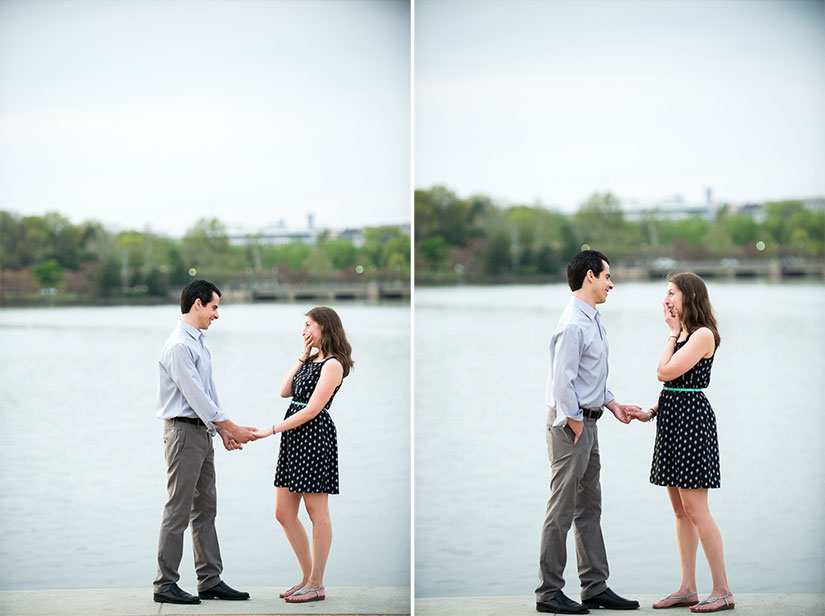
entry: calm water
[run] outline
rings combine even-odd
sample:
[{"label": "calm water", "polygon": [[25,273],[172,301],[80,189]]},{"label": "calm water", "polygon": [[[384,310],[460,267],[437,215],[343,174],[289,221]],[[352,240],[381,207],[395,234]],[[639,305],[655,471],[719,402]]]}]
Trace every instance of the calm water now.
[{"label": "calm water", "polygon": [[[415,290],[415,596],[531,595],[537,584],[538,543],[549,489],[549,468],[544,441],[545,407],[543,399],[548,359],[547,344],[570,294],[566,285]],[[730,583],[740,593],[825,593],[825,456],[822,445],[825,428],[823,408],[825,286],[817,284],[710,283],[710,291],[722,337],[707,395],[717,415],[721,455],[722,489],[711,491],[710,506],[722,533]],[[638,423],[622,425],[609,414],[599,422],[602,465],[603,527],[611,569],[610,586],[620,593],[669,593],[678,588],[679,570],[672,512],[664,489],[648,483],[655,425]],[[660,283],[619,284],[600,308],[610,341],[610,386],[620,402],[651,406],[661,389],[654,372],[667,335],[660,308],[666,286]],[[577,597],[579,589],[571,531],[566,576],[568,596]],[[709,571],[700,547],[697,569],[700,594],[711,591]]]},{"label": "calm water", "polygon": [[[160,421],[154,415],[158,355],[165,338],[178,322],[177,306],[0,310],[0,469],[0,589],[150,587],[156,571],[157,536],[166,492]],[[341,495],[329,497],[334,537],[326,578],[328,585],[408,586],[410,573],[410,307],[346,304],[337,307],[351,341],[356,366],[337,395],[331,411],[339,436]],[[221,403],[233,421],[258,427],[282,418],[288,404],[276,394],[281,378],[302,348],[300,333],[305,305],[225,305],[207,334]],[[298,564],[274,517],[273,480],[278,441],[271,437],[230,454],[216,441],[219,510],[218,523],[226,581],[235,586],[289,586],[299,579]],[[196,588],[188,533],[181,569],[181,586],[191,591]]]}]

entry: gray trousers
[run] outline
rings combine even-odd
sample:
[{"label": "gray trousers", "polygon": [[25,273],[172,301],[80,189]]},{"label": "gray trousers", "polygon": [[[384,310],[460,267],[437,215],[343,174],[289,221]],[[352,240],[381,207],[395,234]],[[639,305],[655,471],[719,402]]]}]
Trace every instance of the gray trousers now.
[{"label": "gray trousers", "polygon": [[164,508],[158,547],[158,573],[153,585],[155,592],[164,592],[179,580],[178,568],[182,557],[184,533],[191,523],[195,566],[199,592],[209,589],[221,582],[222,563],[215,525],[217,507],[216,480],[212,439],[204,426],[166,420],[164,424],[163,440],[167,469],[167,481],[168,499]]},{"label": "gray trousers", "polygon": [[548,411],[546,438],[552,473],[551,490],[541,537],[539,577],[540,583],[535,592],[537,601],[548,601],[565,585],[563,576],[567,560],[566,539],[572,522],[575,526],[576,548],[582,600],[587,600],[607,589],[606,579],[610,576],[600,523],[601,510],[600,461],[596,420],[585,418],[583,432],[574,446],[574,432],[567,426],[560,430],[551,429],[556,417],[556,411],[550,407]]}]

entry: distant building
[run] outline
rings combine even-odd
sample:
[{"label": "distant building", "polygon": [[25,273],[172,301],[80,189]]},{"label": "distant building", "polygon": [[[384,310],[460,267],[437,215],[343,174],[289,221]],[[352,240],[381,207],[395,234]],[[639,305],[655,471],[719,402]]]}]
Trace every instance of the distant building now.
[{"label": "distant building", "polygon": [[[748,202],[743,204],[724,204],[715,202],[712,188],[705,188],[705,203],[686,202],[680,195],[648,203],[643,203],[633,200],[622,201],[621,206],[626,220],[636,222],[649,218],[654,217],[660,220],[677,221],[696,216],[708,221],[713,221],[721,207],[728,206],[728,214],[746,214],[759,224],[765,221],[765,203]],[[817,212],[825,211],[825,197],[799,199],[807,208]]]},{"label": "distant building", "polygon": [[637,222],[649,218],[654,217],[660,220],[677,221],[696,216],[708,221],[713,220],[720,205],[714,202],[712,189],[708,188],[705,195],[706,199],[703,203],[687,202],[678,194],[672,197],[649,203],[641,203],[637,201],[622,201],[622,209],[626,220]]},{"label": "distant building", "polygon": [[350,228],[338,231],[332,231],[330,234],[330,239],[345,239],[351,242],[355,247],[360,248],[364,243],[363,229]]},{"label": "distant building", "polygon": [[282,220],[277,223],[256,229],[252,229],[239,225],[232,225],[228,227],[228,237],[231,245],[242,246],[251,243],[256,243],[270,245],[282,245],[297,241],[310,245],[315,245],[318,232],[311,229],[288,229]]},{"label": "distant building", "polygon": [[[239,225],[228,225],[228,237],[231,245],[241,246],[253,243],[278,246],[298,241],[313,247],[317,242],[319,237],[326,234],[329,239],[345,239],[349,241],[356,247],[361,247],[365,242],[363,228],[325,229],[315,227],[313,214],[307,216],[308,229],[289,229],[283,221],[255,229]],[[411,224],[407,223],[400,225],[388,225],[396,226],[408,236],[411,232]]]},{"label": "distant building", "polygon": [[756,222],[761,224],[765,218],[765,209],[763,203],[747,203],[740,206],[734,206],[732,213],[738,214],[739,213],[746,214]]}]

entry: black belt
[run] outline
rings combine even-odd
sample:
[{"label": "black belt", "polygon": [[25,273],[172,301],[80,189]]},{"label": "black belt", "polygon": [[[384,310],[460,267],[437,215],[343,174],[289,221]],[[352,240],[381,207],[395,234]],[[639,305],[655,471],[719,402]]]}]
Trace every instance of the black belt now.
[{"label": "black belt", "polygon": [[202,420],[198,418],[182,417],[175,417],[170,420],[177,422],[182,422],[196,425],[200,425],[206,427]]},{"label": "black belt", "polygon": [[599,408],[593,408],[589,409],[585,408],[581,408],[582,411],[585,418],[589,418],[597,420],[601,417],[603,413],[603,409]]}]

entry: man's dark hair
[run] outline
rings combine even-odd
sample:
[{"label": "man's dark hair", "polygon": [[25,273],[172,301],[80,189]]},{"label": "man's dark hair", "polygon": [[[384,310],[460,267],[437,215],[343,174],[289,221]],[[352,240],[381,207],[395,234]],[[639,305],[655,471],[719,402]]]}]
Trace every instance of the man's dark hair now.
[{"label": "man's dark hair", "polygon": [[598,277],[604,269],[604,262],[610,263],[606,256],[599,251],[589,250],[583,250],[574,256],[567,266],[567,271],[568,283],[572,291],[581,289],[588,270],[592,270],[595,276]]},{"label": "man's dark hair", "polygon": [[189,312],[196,299],[200,299],[204,307],[212,300],[214,292],[221,298],[221,291],[212,283],[205,280],[197,280],[188,284],[181,292],[181,311],[183,315]]}]

